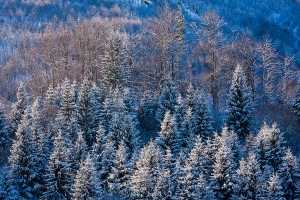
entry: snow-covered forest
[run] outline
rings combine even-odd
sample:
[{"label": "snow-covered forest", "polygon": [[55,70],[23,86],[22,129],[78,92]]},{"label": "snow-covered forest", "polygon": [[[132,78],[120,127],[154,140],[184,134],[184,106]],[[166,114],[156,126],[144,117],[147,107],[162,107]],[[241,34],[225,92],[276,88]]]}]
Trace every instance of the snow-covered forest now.
[{"label": "snow-covered forest", "polygon": [[123,0],[84,1],[58,0],[0,0],[0,199],[9,200],[63,200],[67,199],[82,200],[117,200],[121,199],[178,200],[300,200],[300,53],[300,5],[290,0],[259,1],[253,0],[229,1]]}]

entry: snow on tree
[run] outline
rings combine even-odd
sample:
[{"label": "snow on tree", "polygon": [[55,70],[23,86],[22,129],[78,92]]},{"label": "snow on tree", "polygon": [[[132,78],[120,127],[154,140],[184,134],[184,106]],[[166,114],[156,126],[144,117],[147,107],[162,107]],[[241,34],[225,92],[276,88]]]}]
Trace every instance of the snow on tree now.
[{"label": "snow on tree", "polygon": [[299,162],[296,156],[293,155],[290,149],[287,149],[287,150],[284,157],[283,158],[283,162],[281,166],[280,165],[279,174],[281,179],[284,195],[283,195],[287,200],[298,199],[300,198],[300,173]]},{"label": "snow on tree", "polygon": [[268,181],[267,182],[267,188],[266,186],[267,192],[267,199],[270,200],[284,200],[286,199],[282,196],[284,195],[282,186],[281,185],[281,181],[279,176],[275,173],[273,173],[270,177]]},{"label": "snow on tree", "polygon": [[213,132],[212,123],[212,118],[209,112],[208,106],[205,100],[203,93],[201,92],[196,91],[196,93],[194,97],[193,107],[191,107],[191,113],[192,111],[191,118],[191,126],[192,124],[191,130],[195,136],[200,135],[202,138],[204,140],[212,136]]},{"label": "snow on tree", "polygon": [[298,116],[299,122],[300,120],[300,80],[299,80],[297,92],[293,103],[293,106],[295,114]]},{"label": "snow on tree", "polygon": [[255,153],[259,163],[260,163],[262,169],[263,169],[268,166],[270,166],[272,171],[275,171],[279,169],[281,164],[283,163],[282,159],[284,156],[286,149],[284,145],[283,133],[278,129],[276,123],[275,123],[270,127],[265,123],[260,130],[255,140],[254,145]]},{"label": "snow on tree", "polygon": [[159,106],[158,109],[156,113],[156,118],[158,122],[161,122],[163,120],[165,113],[167,110],[173,115],[176,109],[178,102],[177,102],[179,94],[178,89],[176,85],[171,79],[169,76],[164,82],[164,83],[159,96],[158,103]]},{"label": "snow on tree", "polygon": [[123,140],[121,142],[116,153],[116,156],[114,164],[112,168],[112,172],[109,174],[108,181],[108,186],[111,192],[115,195],[129,198],[129,182],[130,178],[131,170],[129,167],[128,155],[126,151],[126,146]]},{"label": "snow on tree", "polygon": [[60,199],[69,198],[71,193],[71,189],[73,180],[73,176],[71,166],[72,162],[70,154],[70,149],[68,149],[67,141],[69,142],[67,138],[63,137],[61,129],[57,131],[54,142],[54,150],[49,159],[47,167],[47,171],[45,175],[46,185],[46,190],[43,195],[41,199]]},{"label": "snow on tree", "polygon": [[217,150],[217,149],[214,148],[214,145],[210,138],[208,138],[205,142],[204,148],[203,151],[203,169],[203,173],[205,176],[206,180],[209,180],[212,173],[212,167],[215,161],[215,154]]},{"label": "snow on tree", "polygon": [[35,183],[35,177],[38,175],[34,165],[35,155],[36,157],[35,151],[36,147],[33,140],[30,128],[31,124],[30,123],[30,110],[26,109],[24,113],[23,117],[19,125],[16,133],[16,137],[11,148],[10,152],[9,161],[10,166],[9,187],[9,192],[17,191],[23,198],[29,198],[27,199],[37,198],[36,194]]},{"label": "snow on tree", "polygon": [[184,152],[188,153],[189,151],[192,147],[194,143],[195,138],[196,140],[195,134],[193,131],[193,124],[191,119],[193,114],[192,111],[191,107],[190,107],[187,109],[182,122],[182,127],[178,130],[179,132],[179,142],[180,142]]},{"label": "snow on tree", "polygon": [[111,32],[107,41],[103,61],[102,76],[103,74],[103,82],[105,90],[108,91],[112,89],[124,87],[129,87],[131,84],[132,75],[131,68],[129,64],[129,56],[128,54],[126,37],[119,32]]},{"label": "snow on tree", "polygon": [[184,180],[186,195],[188,199],[197,199],[198,191],[197,184],[198,186],[199,177],[202,172],[203,174],[203,163],[204,159],[203,150],[203,144],[202,140],[200,136],[198,136],[196,141],[194,147],[189,154],[189,156],[186,161],[185,172],[186,175]]},{"label": "snow on tree", "polygon": [[175,37],[177,41],[180,45],[183,45],[185,40],[185,28],[186,24],[183,13],[182,14],[182,10],[180,6],[178,6],[178,10],[175,17]]},{"label": "snow on tree", "polygon": [[186,102],[182,97],[180,94],[178,97],[178,103],[176,106],[174,116],[177,127],[178,135],[178,141],[181,145],[181,148],[187,150],[189,142],[189,138],[190,136],[188,131],[186,131],[185,122],[184,120],[186,112]]},{"label": "snow on tree", "polygon": [[235,70],[233,76],[231,87],[229,91],[229,98],[227,102],[228,106],[227,115],[227,119],[226,121],[228,128],[236,133],[241,141],[244,141],[246,137],[250,134],[251,130],[251,114],[253,109],[252,102],[251,91],[247,84],[247,81],[243,71],[242,70],[241,66],[238,65]]},{"label": "snow on tree", "polygon": [[87,150],[87,145],[84,138],[84,134],[83,131],[79,130],[78,135],[77,133],[78,137],[77,140],[74,147],[75,147],[74,154],[74,169],[77,171],[79,168],[79,164],[85,160],[88,153]]},{"label": "snow on tree", "polygon": [[231,149],[225,139],[220,141],[220,146],[217,151],[215,157],[215,162],[212,167],[212,171],[211,180],[212,188],[215,193],[215,197],[218,199],[227,199],[231,198],[233,194],[234,178],[234,166],[233,155]]},{"label": "snow on tree", "polygon": [[87,155],[86,159],[80,163],[80,167],[76,175],[72,189],[72,198],[77,200],[82,199],[100,199],[102,195],[101,187],[99,187],[100,183],[98,179],[97,171],[96,171],[92,157],[89,155]]},{"label": "snow on tree", "polygon": [[0,104],[0,154],[1,154],[5,146],[10,140],[9,131],[9,127],[7,119],[4,112],[4,108],[1,102]]},{"label": "snow on tree", "polygon": [[135,171],[134,169],[133,174],[131,177],[131,181],[130,186],[132,193],[132,198],[135,199],[135,198],[140,199],[148,199],[152,197],[153,191],[154,193],[156,183],[157,183],[160,170],[161,169],[160,164],[161,159],[160,148],[156,146],[154,142],[150,141],[147,145],[142,148],[141,151],[140,156],[135,165]]},{"label": "snow on tree", "polygon": [[261,168],[260,170],[260,165],[256,158],[254,153],[250,152],[248,156],[247,161],[243,159],[240,161],[240,165],[238,169],[237,170],[237,178],[236,183],[234,187],[234,198],[243,200],[250,199],[260,199],[262,196],[262,192],[263,178]]},{"label": "snow on tree", "polygon": [[184,171],[186,156],[185,158],[185,154],[182,150],[176,160],[175,165],[174,175],[173,176],[174,180],[176,180],[175,185],[173,186],[175,191],[173,197],[173,199],[177,200],[184,199],[186,198],[185,185],[185,169]]},{"label": "snow on tree", "polygon": [[100,123],[98,130],[96,134],[96,141],[93,146],[92,150],[95,161],[95,167],[97,171],[99,171],[101,170],[102,160],[102,155],[105,148],[106,141],[107,135],[102,125]]},{"label": "snow on tree", "polygon": [[210,185],[209,186],[209,181],[206,180],[206,176],[201,172],[199,175],[197,183],[196,187],[195,185],[196,190],[195,197],[194,199],[209,200],[216,200],[215,195]]},{"label": "snow on tree", "polygon": [[11,119],[10,120],[11,128],[13,132],[17,131],[18,127],[18,126],[20,123],[27,107],[29,103],[28,101],[29,101],[28,96],[25,85],[22,81],[19,85],[17,93],[17,101],[13,104],[12,109]]},{"label": "snow on tree", "polygon": [[164,118],[161,125],[161,129],[159,133],[158,132],[159,137],[155,139],[157,144],[162,150],[164,154],[166,150],[168,149],[166,148],[170,148],[173,154],[177,155],[180,147],[180,144],[178,140],[178,134],[176,122],[170,111],[166,111],[165,114]]}]

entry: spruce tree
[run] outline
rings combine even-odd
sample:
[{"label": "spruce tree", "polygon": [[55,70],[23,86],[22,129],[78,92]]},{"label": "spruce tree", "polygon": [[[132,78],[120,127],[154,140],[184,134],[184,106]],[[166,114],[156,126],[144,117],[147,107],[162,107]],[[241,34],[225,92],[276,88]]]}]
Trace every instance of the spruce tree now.
[{"label": "spruce tree", "polygon": [[194,200],[195,199],[208,200],[216,200],[215,195],[210,185],[209,186],[209,181],[206,180],[206,176],[202,173],[201,172],[198,178],[197,185],[195,187],[195,191],[196,191]]},{"label": "spruce tree", "polygon": [[240,140],[244,141],[251,131],[251,114],[253,109],[251,93],[250,89],[247,85],[247,81],[245,76],[240,66],[238,65],[235,70],[233,76],[231,87],[229,91],[229,98],[227,102],[228,106],[227,115],[227,125],[229,129],[235,132],[238,136]]},{"label": "spruce tree", "polygon": [[0,104],[0,154],[2,153],[3,149],[4,149],[6,144],[10,141],[9,131],[9,127],[7,119],[4,112],[4,108],[1,102]]},{"label": "spruce tree", "polygon": [[131,172],[129,166],[128,160],[128,156],[126,150],[126,146],[123,140],[121,142],[116,153],[116,156],[114,166],[112,167],[112,171],[109,176],[108,179],[108,185],[110,190],[114,195],[118,195],[124,197],[129,197],[129,187],[130,174]]},{"label": "spruce tree", "polygon": [[87,145],[84,138],[84,133],[80,130],[77,135],[79,135],[78,136],[77,140],[75,144],[74,159],[74,163],[75,161],[73,168],[74,166],[74,171],[77,171],[79,168],[79,164],[85,160],[88,153]]},{"label": "spruce tree", "polygon": [[177,102],[179,94],[178,89],[176,85],[171,79],[169,76],[165,81],[161,90],[160,94],[158,98],[158,109],[156,113],[156,118],[159,123],[161,123],[164,118],[166,110],[167,111],[169,111],[172,116],[175,112],[178,102]]},{"label": "spruce tree", "polygon": [[193,107],[191,107],[191,116],[190,120],[191,126],[191,130],[194,134],[195,136],[200,135],[202,138],[204,140],[212,136],[213,132],[212,123],[212,119],[209,111],[208,106],[203,95],[199,92],[198,91],[194,97]]},{"label": "spruce tree", "polygon": [[229,199],[231,198],[233,194],[234,178],[234,164],[233,157],[231,149],[226,142],[227,141],[221,140],[220,146],[217,151],[215,157],[215,161],[212,167],[213,171],[211,177],[212,188],[215,193],[215,197],[218,199]]},{"label": "spruce tree", "polygon": [[36,195],[35,182],[34,178],[38,175],[38,171],[35,171],[34,161],[35,159],[35,151],[36,147],[33,140],[30,128],[31,125],[30,120],[30,110],[26,109],[22,119],[18,127],[16,134],[16,138],[13,142],[9,158],[10,169],[9,184],[9,193],[14,193],[16,190],[23,198],[27,198],[29,199],[38,197]]},{"label": "spruce tree", "polygon": [[155,189],[155,186],[158,180],[158,177],[160,169],[161,169],[160,164],[161,157],[160,150],[155,144],[152,140],[147,145],[142,148],[141,151],[140,156],[135,165],[135,171],[134,169],[133,174],[131,177],[131,181],[130,186],[132,193],[132,198],[135,199],[135,198],[140,199],[150,199],[152,196]]},{"label": "spruce tree", "polygon": [[260,130],[256,138],[254,145],[255,153],[259,163],[260,163],[262,169],[270,167],[272,171],[277,171],[282,163],[283,159],[286,149],[284,146],[283,133],[280,132],[280,131],[275,123],[270,127],[265,123]]},{"label": "spruce tree", "polygon": [[297,157],[293,155],[290,149],[288,149],[285,154],[282,165],[280,167],[279,174],[282,181],[282,185],[285,199],[289,200],[298,199],[300,198],[300,172],[299,163]]},{"label": "spruce tree", "polygon": [[118,32],[111,32],[111,33],[106,44],[106,46],[103,61],[103,82],[105,90],[108,91],[111,89],[126,87],[129,87],[131,84],[131,80],[132,72],[131,68],[129,64],[129,56],[127,50],[126,37],[124,37]]},{"label": "spruce tree", "polygon": [[180,144],[178,140],[178,134],[176,122],[174,118],[169,111],[166,111],[164,118],[161,125],[161,131],[157,134],[159,134],[159,136],[156,140],[157,146],[158,144],[162,150],[164,154],[168,147],[169,148],[170,148],[173,154],[176,155],[179,153]]},{"label": "spruce tree", "polygon": [[234,195],[235,199],[258,199],[262,198],[262,190],[261,188],[263,184],[262,170],[261,172],[260,166],[253,152],[251,152],[248,157],[246,162],[243,158],[240,162],[240,166],[237,170],[237,179],[236,183],[234,187]]},{"label": "spruce tree", "polygon": [[199,179],[200,174],[203,174],[203,163],[204,159],[203,150],[203,145],[202,140],[200,136],[198,136],[193,149],[192,149],[186,162],[185,171],[186,176],[184,181],[185,183],[185,190],[187,194],[186,195],[188,199],[197,199],[198,193],[198,189],[197,187]]},{"label": "spruce tree", "polygon": [[99,125],[98,132],[97,130],[96,137],[96,143],[94,143],[92,150],[95,161],[95,167],[97,171],[99,171],[101,170],[102,160],[103,150],[104,152],[107,137],[106,133],[102,125]]},{"label": "spruce tree", "polygon": [[73,176],[71,167],[72,163],[72,160],[70,160],[70,149],[68,149],[67,144],[68,141],[67,138],[63,137],[61,129],[57,131],[54,142],[54,150],[50,157],[48,162],[47,171],[45,175],[46,185],[46,190],[43,195],[41,199],[60,199],[69,198],[71,193],[71,188],[73,180]]},{"label": "spruce tree", "polygon": [[76,200],[87,199],[101,199],[102,195],[101,187],[99,187],[100,183],[98,179],[97,172],[95,168],[93,158],[89,155],[88,155],[85,160],[80,163],[80,167],[76,175],[72,189],[72,198]]},{"label": "spruce tree", "polygon": [[12,108],[12,112],[10,121],[12,132],[18,131],[17,130],[19,125],[25,112],[26,108],[27,108],[29,103],[28,96],[25,85],[22,81],[19,85],[17,93],[17,101],[13,104]]},{"label": "spruce tree", "polygon": [[273,173],[270,177],[268,181],[267,182],[267,188],[266,186],[267,192],[267,199],[270,200],[284,200],[286,199],[282,196],[284,195],[282,186],[281,185],[281,181],[279,176],[275,173]]}]

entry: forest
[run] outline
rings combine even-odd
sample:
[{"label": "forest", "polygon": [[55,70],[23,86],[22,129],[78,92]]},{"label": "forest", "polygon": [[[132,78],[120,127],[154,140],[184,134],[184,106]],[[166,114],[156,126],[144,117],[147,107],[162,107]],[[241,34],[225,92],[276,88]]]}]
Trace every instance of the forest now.
[{"label": "forest", "polygon": [[199,0],[96,0],[0,0],[0,199],[7,200],[122,200],[215,200],[300,200],[300,2],[289,0],[258,1],[254,0],[227,0],[223,1]]}]

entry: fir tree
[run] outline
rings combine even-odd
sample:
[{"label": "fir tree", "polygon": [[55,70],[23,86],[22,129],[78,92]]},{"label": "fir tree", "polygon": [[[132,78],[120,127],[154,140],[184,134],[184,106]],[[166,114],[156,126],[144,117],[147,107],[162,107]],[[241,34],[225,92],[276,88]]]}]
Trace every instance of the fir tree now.
[{"label": "fir tree", "polygon": [[38,171],[35,171],[34,164],[35,149],[36,147],[33,140],[30,128],[30,111],[27,109],[25,112],[16,132],[16,137],[11,148],[11,153],[9,157],[10,168],[9,187],[9,193],[14,193],[15,190],[21,197],[30,199],[32,198],[36,198],[35,194],[36,192],[35,187],[35,183],[34,178],[38,175]]},{"label": "fir tree", "polygon": [[282,196],[284,195],[279,176],[275,173],[273,173],[270,177],[267,183],[267,188],[266,186],[267,192],[267,199],[270,200],[282,200],[286,199]]},{"label": "fir tree", "polygon": [[100,125],[96,134],[96,143],[94,143],[93,148],[92,150],[95,161],[95,167],[97,171],[99,171],[101,170],[102,160],[102,155],[105,148],[106,141],[107,137],[106,138],[106,133],[102,125]]},{"label": "fir tree", "polygon": [[242,199],[240,200],[247,199],[260,199],[262,196],[262,190],[261,188],[263,184],[262,172],[260,168],[260,166],[253,152],[251,152],[248,157],[247,162],[243,159],[240,161],[240,165],[237,171],[237,180],[234,188],[235,192],[234,197],[237,199]]},{"label": "fir tree", "polygon": [[163,122],[162,121],[161,127],[161,131],[159,132],[159,136],[156,141],[163,151],[164,153],[168,147],[169,148],[170,148],[173,154],[177,155],[180,147],[180,144],[178,140],[178,135],[176,122],[174,118],[169,111],[166,111]]},{"label": "fir tree", "polygon": [[202,94],[198,92],[194,97],[193,107],[191,107],[191,119],[190,117],[191,123],[191,130],[194,134],[195,136],[200,135],[204,140],[212,136],[213,132],[212,123],[212,119],[209,112],[208,106],[204,98],[203,94]]},{"label": "fir tree", "polygon": [[228,104],[227,119],[227,125],[229,129],[234,131],[238,135],[239,139],[243,141],[251,132],[251,115],[253,107],[252,104],[252,100],[250,88],[247,85],[247,81],[245,76],[240,66],[238,65],[234,72],[233,77],[232,84],[229,93],[229,98],[227,104]]},{"label": "fir tree", "polygon": [[55,136],[54,147],[54,152],[51,154],[47,168],[47,171],[45,176],[46,184],[46,190],[43,195],[42,199],[60,199],[69,198],[71,193],[70,189],[71,189],[73,178],[72,170],[71,168],[72,160],[70,160],[70,150],[65,143],[67,142],[66,138],[62,136],[62,132],[60,129]]},{"label": "fir tree", "polygon": [[171,115],[173,115],[176,109],[178,102],[177,102],[179,94],[178,89],[176,85],[171,79],[170,77],[165,80],[165,81],[158,99],[158,105],[159,105],[158,109],[156,113],[156,118],[158,122],[161,122],[163,120],[166,111],[169,111]]},{"label": "fir tree", "polygon": [[72,198],[76,200],[87,199],[101,199],[102,193],[100,185],[100,182],[97,177],[97,173],[95,168],[94,165],[92,157],[88,155],[85,160],[85,161],[80,163],[80,167],[76,175],[73,187],[72,188]]},{"label": "fir tree", "polygon": [[185,37],[185,27],[186,23],[183,15],[182,10],[180,6],[178,6],[178,10],[176,15],[175,18],[175,38],[176,38],[178,43],[181,45],[185,44],[184,43]]},{"label": "fir tree", "polygon": [[10,122],[12,131],[13,132],[17,131],[19,125],[21,121],[29,102],[28,97],[28,95],[26,89],[25,84],[21,82],[19,85],[17,93],[17,101],[13,104],[12,109],[12,114]]},{"label": "fir tree", "polygon": [[234,179],[234,165],[232,152],[230,147],[228,147],[226,141],[222,140],[221,141],[220,146],[217,151],[215,157],[215,162],[212,167],[213,171],[211,177],[212,188],[215,193],[215,197],[218,199],[229,199],[231,198],[233,193]]},{"label": "fir tree", "polygon": [[129,197],[129,186],[128,188],[130,178],[130,174],[131,172],[129,168],[128,160],[128,156],[126,150],[126,146],[123,140],[121,142],[116,153],[116,156],[114,166],[112,167],[112,171],[109,176],[108,179],[108,185],[110,189],[114,195],[118,195],[124,197]]},{"label": "fir tree", "polygon": [[215,195],[211,187],[205,177],[207,177],[202,173],[201,172],[198,178],[197,185],[195,187],[196,191],[194,200],[195,199],[208,200],[213,200],[215,199]]},{"label": "fir tree", "polygon": [[185,158],[185,153],[183,153],[182,150],[176,160],[175,165],[174,175],[173,176],[176,181],[174,186],[173,186],[175,191],[174,194],[173,199],[179,200],[183,200],[187,198],[187,194],[185,191],[185,169],[184,171],[186,156]]},{"label": "fir tree", "polygon": [[285,154],[282,165],[281,164],[279,172],[280,178],[281,176],[283,190],[285,199],[289,200],[298,199],[300,198],[300,172],[299,163],[297,159],[297,157],[293,156],[293,155],[290,149],[288,149]]},{"label": "fir tree", "polygon": [[109,37],[106,46],[103,62],[103,80],[104,88],[108,91],[112,89],[124,87],[129,87],[131,84],[131,78],[132,74],[131,69],[129,65],[129,56],[127,50],[126,37],[124,37],[118,32],[112,32]]},{"label": "fir tree", "polygon": [[78,137],[75,146],[74,162],[75,160],[74,167],[74,171],[77,171],[79,168],[79,164],[85,160],[88,152],[87,151],[87,145],[85,141],[83,132],[80,130],[77,135],[78,135]]},{"label": "fir tree", "polygon": [[256,156],[260,164],[262,169],[263,169],[268,166],[269,166],[273,169],[270,170],[274,171],[278,170],[280,166],[282,163],[282,159],[284,156],[285,150],[286,152],[284,145],[283,135],[277,127],[275,123],[270,127],[265,123],[260,130],[257,136],[254,144]]},{"label": "fir tree", "polygon": [[132,177],[131,175],[131,180],[130,187],[132,191],[132,198],[142,199],[146,199],[151,198],[155,189],[155,186],[157,182],[160,169],[160,163],[159,163],[161,159],[160,149],[157,147],[153,141],[150,141],[146,146],[141,149],[141,153],[139,158],[135,166],[136,168],[134,171]]},{"label": "fir tree", "polygon": [[198,193],[198,189],[197,187],[199,179],[200,174],[203,173],[203,163],[204,159],[203,150],[203,145],[202,140],[200,136],[199,135],[196,141],[195,145],[196,146],[192,149],[186,162],[185,171],[186,176],[185,179],[185,190],[187,193],[186,195],[188,199],[197,199]]},{"label": "fir tree", "polygon": [[2,153],[3,149],[4,149],[6,144],[10,141],[9,132],[9,127],[7,119],[5,115],[4,110],[2,103],[0,103],[0,154]]}]

